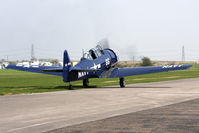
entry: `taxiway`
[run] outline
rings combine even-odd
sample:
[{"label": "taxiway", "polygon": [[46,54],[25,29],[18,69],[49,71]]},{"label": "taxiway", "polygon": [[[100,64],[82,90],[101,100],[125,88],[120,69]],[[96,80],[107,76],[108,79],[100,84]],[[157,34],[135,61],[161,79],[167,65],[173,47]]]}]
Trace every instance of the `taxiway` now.
[{"label": "taxiway", "polygon": [[[128,85],[126,88],[113,87],[97,88],[92,88],[79,90],[54,92],[34,94],[19,95],[7,96],[0,96],[0,132],[5,133],[25,133],[46,132],[51,130],[55,131],[55,129],[71,126],[87,122],[93,121],[100,120],[112,117],[119,116],[126,114],[139,112],[145,110],[161,107],[168,105],[175,104],[199,98],[199,78],[192,79],[187,79],[170,81],[149,83]],[[183,109],[186,110],[186,107]]]}]

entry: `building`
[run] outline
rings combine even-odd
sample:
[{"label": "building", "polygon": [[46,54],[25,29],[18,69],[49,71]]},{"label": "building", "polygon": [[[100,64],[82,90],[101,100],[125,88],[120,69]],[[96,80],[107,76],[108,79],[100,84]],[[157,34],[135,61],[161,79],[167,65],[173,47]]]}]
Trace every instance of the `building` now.
[{"label": "building", "polygon": [[2,62],[4,63],[0,64],[0,69],[6,69],[6,68],[8,65],[8,63],[6,62]]}]

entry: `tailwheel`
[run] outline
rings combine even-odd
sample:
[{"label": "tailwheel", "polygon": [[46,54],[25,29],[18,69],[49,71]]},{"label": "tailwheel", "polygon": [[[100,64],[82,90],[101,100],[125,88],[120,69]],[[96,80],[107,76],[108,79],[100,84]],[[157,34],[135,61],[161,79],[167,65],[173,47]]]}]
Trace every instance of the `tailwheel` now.
[{"label": "tailwheel", "polygon": [[85,87],[89,87],[89,79],[84,79],[83,82],[83,86]]},{"label": "tailwheel", "polygon": [[69,90],[72,90],[73,89],[72,84],[73,83],[69,82]]},{"label": "tailwheel", "polygon": [[125,80],[126,79],[122,77],[121,79],[120,77],[120,87],[122,88],[126,86]]}]

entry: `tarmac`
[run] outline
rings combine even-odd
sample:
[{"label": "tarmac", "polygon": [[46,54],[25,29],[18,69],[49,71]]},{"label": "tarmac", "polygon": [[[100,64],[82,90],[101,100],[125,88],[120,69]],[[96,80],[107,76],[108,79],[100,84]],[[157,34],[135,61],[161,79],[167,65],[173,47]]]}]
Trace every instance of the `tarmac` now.
[{"label": "tarmac", "polygon": [[26,133],[45,132],[54,133],[59,132],[63,133],[68,132],[132,132],[140,133],[151,132],[170,132],[168,133],[179,132],[181,133],[186,132],[199,132],[199,78],[192,79],[176,80],[170,81],[149,83],[128,85],[126,88],[113,87],[93,88],[78,90],[53,92],[45,93],[7,96],[0,96],[0,133]]},{"label": "tarmac", "polygon": [[114,117],[108,118],[101,120],[90,122],[62,128],[53,130],[46,133],[199,133],[199,99],[194,99],[196,100],[192,100],[180,103],[165,106],[147,110],[136,112]]}]

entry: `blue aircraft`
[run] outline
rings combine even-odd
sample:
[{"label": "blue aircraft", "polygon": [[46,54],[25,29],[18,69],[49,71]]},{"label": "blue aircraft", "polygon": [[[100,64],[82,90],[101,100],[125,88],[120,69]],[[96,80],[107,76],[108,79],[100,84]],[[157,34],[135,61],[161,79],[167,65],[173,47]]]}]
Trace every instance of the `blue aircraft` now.
[{"label": "blue aircraft", "polygon": [[131,67],[117,68],[116,65],[118,61],[118,58],[116,54],[112,49],[108,48],[102,48],[102,46],[98,45],[96,47],[89,50],[88,52],[84,53],[84,54],[79,63],[78,63],[74,66],[73,67],[66,49],[64,52],[63,63],[63,67],[47,66],[36,66],[17,64],[12,64],[7,66],[7,69],[12,69],[24,71],[25,71],[48,74],[53,75],[62,76],[64,82],[69,82],[69,89],[72,89],[72,85],[71,82],[74,81],[79,80],[83,80],[83,86],[88,88],[89,84],[89,78],[119,78],[119,81],[120,87],[125,87],[125,81],[124,77],[129,76],[137,75],[154,73],[171,71],[187,69],[193,65],[173,65],[159,66],[137,67]]}]

